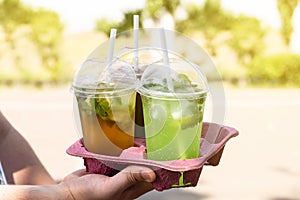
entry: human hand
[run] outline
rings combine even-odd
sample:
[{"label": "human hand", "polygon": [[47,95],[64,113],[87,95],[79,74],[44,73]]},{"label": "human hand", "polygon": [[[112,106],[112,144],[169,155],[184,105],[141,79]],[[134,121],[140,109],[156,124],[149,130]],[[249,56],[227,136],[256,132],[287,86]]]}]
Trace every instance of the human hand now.
[{"label": "human hand", "polygon": [[64,178],[60,185],[67,188],[74,200],[90,200],[94,199],[101,200],[112,200],[110,199],[119,200],[119,199],[126,200],[131,200],[136,198],[154,189],[151,183],[155,180],[155,173],[150,169],[145,167],[137,166],[129,166],[111,178],[103,175],[95,174],[91,174],[83,170],[78,170]]}]

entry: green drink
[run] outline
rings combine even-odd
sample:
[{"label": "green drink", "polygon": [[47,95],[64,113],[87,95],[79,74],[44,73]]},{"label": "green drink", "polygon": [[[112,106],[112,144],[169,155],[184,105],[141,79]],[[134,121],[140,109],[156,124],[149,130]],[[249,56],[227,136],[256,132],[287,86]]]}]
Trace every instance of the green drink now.
[{"label": "green drink", "polygon": [[146,138],[147,154],[148,159],[161,161],[170,160],[189,159],[199,157],[200,143],[204,107],[206,96],[206,91],[197,88],[195,84],[194,86],[185,75],[179,73],[177,79],[173,80],[174,88],[174,92],[169,92],[167,88],[155,83],[149,83],[144,85],[140,91],[142,99],[144,116]]}]

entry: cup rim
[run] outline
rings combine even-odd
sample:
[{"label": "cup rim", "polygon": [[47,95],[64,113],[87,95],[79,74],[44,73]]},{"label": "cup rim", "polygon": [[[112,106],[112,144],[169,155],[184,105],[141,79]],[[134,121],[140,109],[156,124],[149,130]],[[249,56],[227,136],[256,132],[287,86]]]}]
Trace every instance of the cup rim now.
[{"label": "cup rim", "polygon": [[95,91],[100,88],[94,87],[87,87],[77,86],[74,84],[72,84],[70,90],[77,96],[90,96],[88,97],[97,96],[122,96],[134,91],[135,91],[135,86],[133,85],[127,88],[119,89],[118,90],[117,86],[115,90],[108,91],[110,90],[100,91]]},{"label": "cup rim", "polygon": [[160,99],[176,100],[181,99],[188,99],[186,100],[193,99],[199,99],[204,98],[208,95],[206,94],[210,91],[208,89],[204,89],[202,90],[189,93],[168,92],[165,92],[148,89],[142,86],[136,91],[138,92],[142,95],[153,98]]}]

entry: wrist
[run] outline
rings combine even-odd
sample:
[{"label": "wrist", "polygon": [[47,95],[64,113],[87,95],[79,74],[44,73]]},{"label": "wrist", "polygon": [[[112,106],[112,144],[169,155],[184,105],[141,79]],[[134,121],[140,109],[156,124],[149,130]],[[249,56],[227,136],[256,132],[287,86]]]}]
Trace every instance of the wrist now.
[{"label": "wrist", "polygon": [[54,194],[56,194],[56,195],[55,199],[68,200],[76,200],[73,195],[71,191],[67,185],[63,184],[56,184],[58,185],[53,185],[54,189]]},{"label": "wrist", "polygon": [[76,199],[73,194],[71,190],[68,186],[69,185],[63,184],[59,184],[54,186],[57,187],[58,192],[57,193],[61,195],[61,198],[62,196],[64,200],[76,200]]},{"label": "wrist", "polygon": [[11,200],[64,200],[74,200],[70,194],[67,188],[63,187],[59,185],[39,185],[41,186],[33,185],[2,185],[0,191],[0,199]]},{"label": "wrist", "polygon": [[65,187],[59,184],[55,185],[48,185],[36,186],[32,186],[32,187],[27,194],[25,199],[29,199],[36,200],[34,199],[40,200],[38,199],[49,200],[74,200],[69,190]]}]

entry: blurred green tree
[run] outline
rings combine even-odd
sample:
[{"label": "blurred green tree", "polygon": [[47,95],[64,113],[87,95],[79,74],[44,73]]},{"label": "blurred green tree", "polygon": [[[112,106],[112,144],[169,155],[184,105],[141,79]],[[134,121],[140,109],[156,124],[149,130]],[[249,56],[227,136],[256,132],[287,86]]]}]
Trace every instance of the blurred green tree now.
[{"label": "blurred green tree", "polygon": [[100,19],[96,21],[95,29],[96,31],[100,31],[104,33],[108,36],[109,36],[111,27],[112,28],[114,28],[118,29],[118,32],[121,32],[129,30],[133,28],[133,15],[138,15],[140,16],[139,25],[140,28],[144,28],[142,23],[143,19],[148,18],[150,18],[154,20],[154,21],[158,21],[162,15],[163,12],[165,11],[169,13],[174,17],[175,12],[177,8],[180,4],[180,0],[147,0],[146,3],[145,8],[131,11],[131,10],[124,13],[123,21],[119,22],[118,22],[105,18]]},{"label": "blurred green tree", "polygon": [[16,67],[17,65],[18,68],[20,59],[19,55],[17,55],[15,50],[16,48],[15,40],[14,35],[15,32],[20,26],[25,25],[29,23],[31,14],[32,12],[30,8],[24,5],[18,0],[3,0],[1,1],[0,2],[0,19],[2,30],[4,33],[5,40],[9,45],[12,51],[14,59],[13,60]]},{"label": "blurred green tree", "polygon": [[132,11],[128,11],[124,13],[124,17],[122,21],[121,22],[117,24],[116,28],[118,29],[118,32],[123,32],[128,30],[133,29],[133,16],[135,15],[139,15],[139,28],[143,28],[142,21],[143,20],[142,15],[142,10],[136,10]]},{"label": "blurred green tree", "polygon": [[118,22],[116,22],[107,18],[102,18],[98,20],[96,20],[96,24],[94,30],[97,31],[102,32],[107,36],[109,37],[110,33],[110,30],[115,27],[117,27]]},{"label": "blurred green tree", "polygon": [[149,17],[153,19],[154,21],[158,21],[162,15],[162,12],[165,11],[169,13],[170,13],[173,17],[175,13],[177,8],[180,4],[180,0],[148,0],[146,1],[145,12],[147,13],[147,17]]},{"label": "blurred green tree", "polygon": [[223,31],[229,30],[234,20],[233,15],[229,13],[222,9],[220,0],[206,0],[202,6],[199,6],[195,4],[191,4],[187,6],[186,11],[187,9],[187,18],[176,23],[176,27],[178,31],[183,32],[187,32],[191,30],[200,30],[204,37],[206,42],[205,46],[211,55],[215,56],[217,53],[217,46],[219,45],[215,40],[219,34]]},{"label": "blurred green tree", "polygon": [[264,45],[263,40],[265,34],[265,30],[261,26],[261,24],[259,20],[255,18],[246,16],[245,15],[241,15],[231,22],[230,29],[231,36],[228,42],[229,46],[233,49],[237,56],[242,66],[247,66],[256,56],[260,56],[264,49]]},{"label": "blurred green tree", "polygon": [[292,18],[295,10],[299,2],[299,0],[277,0],[277,7],[280,14],[281,20],[281,33],[286,45],[289,45],[291,39],[291,35],[293,31],[293,29]]},{"label": "blurred green tree", "polygon": [[[57,13],[43,9],[35,10],[24,4],[19,0],[0,0],[0,31],[4,32],[5,42],[8,44],[11,51],[12,59],[16,68],[18,73],[25,77],[30,73],[26,67],[20,63],[20,57],[17,53],[17,43],[18,39],[23,39],[27,37],[37,49],[37,53],[41,61],[41,68],[43,68],[49,73],[52,80],[57,80],[62,73],[63,68],[60,63],[58,46],[59,46],[61,35],[62,37],[63,26]],[[19,30],[24,30],[24,27],[26,31],[22,31],[21,35]]]},{"label": "blurred green tree", "polygon": [[95,29],[94,30],[102,32],[107,36],[109,37],[110,33],[110,31],[112,28],[116,28],[118,31],[118,33],[129,30],[133,28],[133,16],[135,15],[139,15],[140,17],[139,24],[139,28],[143,28],[142,21],[142,10],[135,10],[133,11],[128,11],[123,14],[123,20],[120,22],[113,21],[106,18],[102,18],[96,21]]},{"label": "blurred green tree", "polygon": [[33,41],[37,48],[42,64],[50,73],[53,80],[56,80],[62,72],[62,66],[60,66],[59,51],[59,46],[61,39],[63,29],[63,25],[61,22],[58,14],[54,12],[43,9],[38,9],[40,10],[35,11],[33,16],[30,21],[31,30],[30,35],[31,40]]},{"label": "blurred green tree", "polygon": [[[236,16],[222,8],[220,0],[206,0],[203,5],[200,6],[193,4],[188,5],[186,9],[187,13],[187,18],[181,21],[178,21],[176,25],[178,31],[183,32],[187,32],[191,30],[198,30],[203,34],[205,41],[205,47],[212,56],[216,56],[218,47],[224,43],[230,46],[236,54],[241,64],[245,66],[253,57],[260,54],[264,50],[262,39],[263,41],[264,32],[258,19],[242,15]],[[222,40],[218,40],[218,38],[221,34],[227,32],[230,36]]]}]

